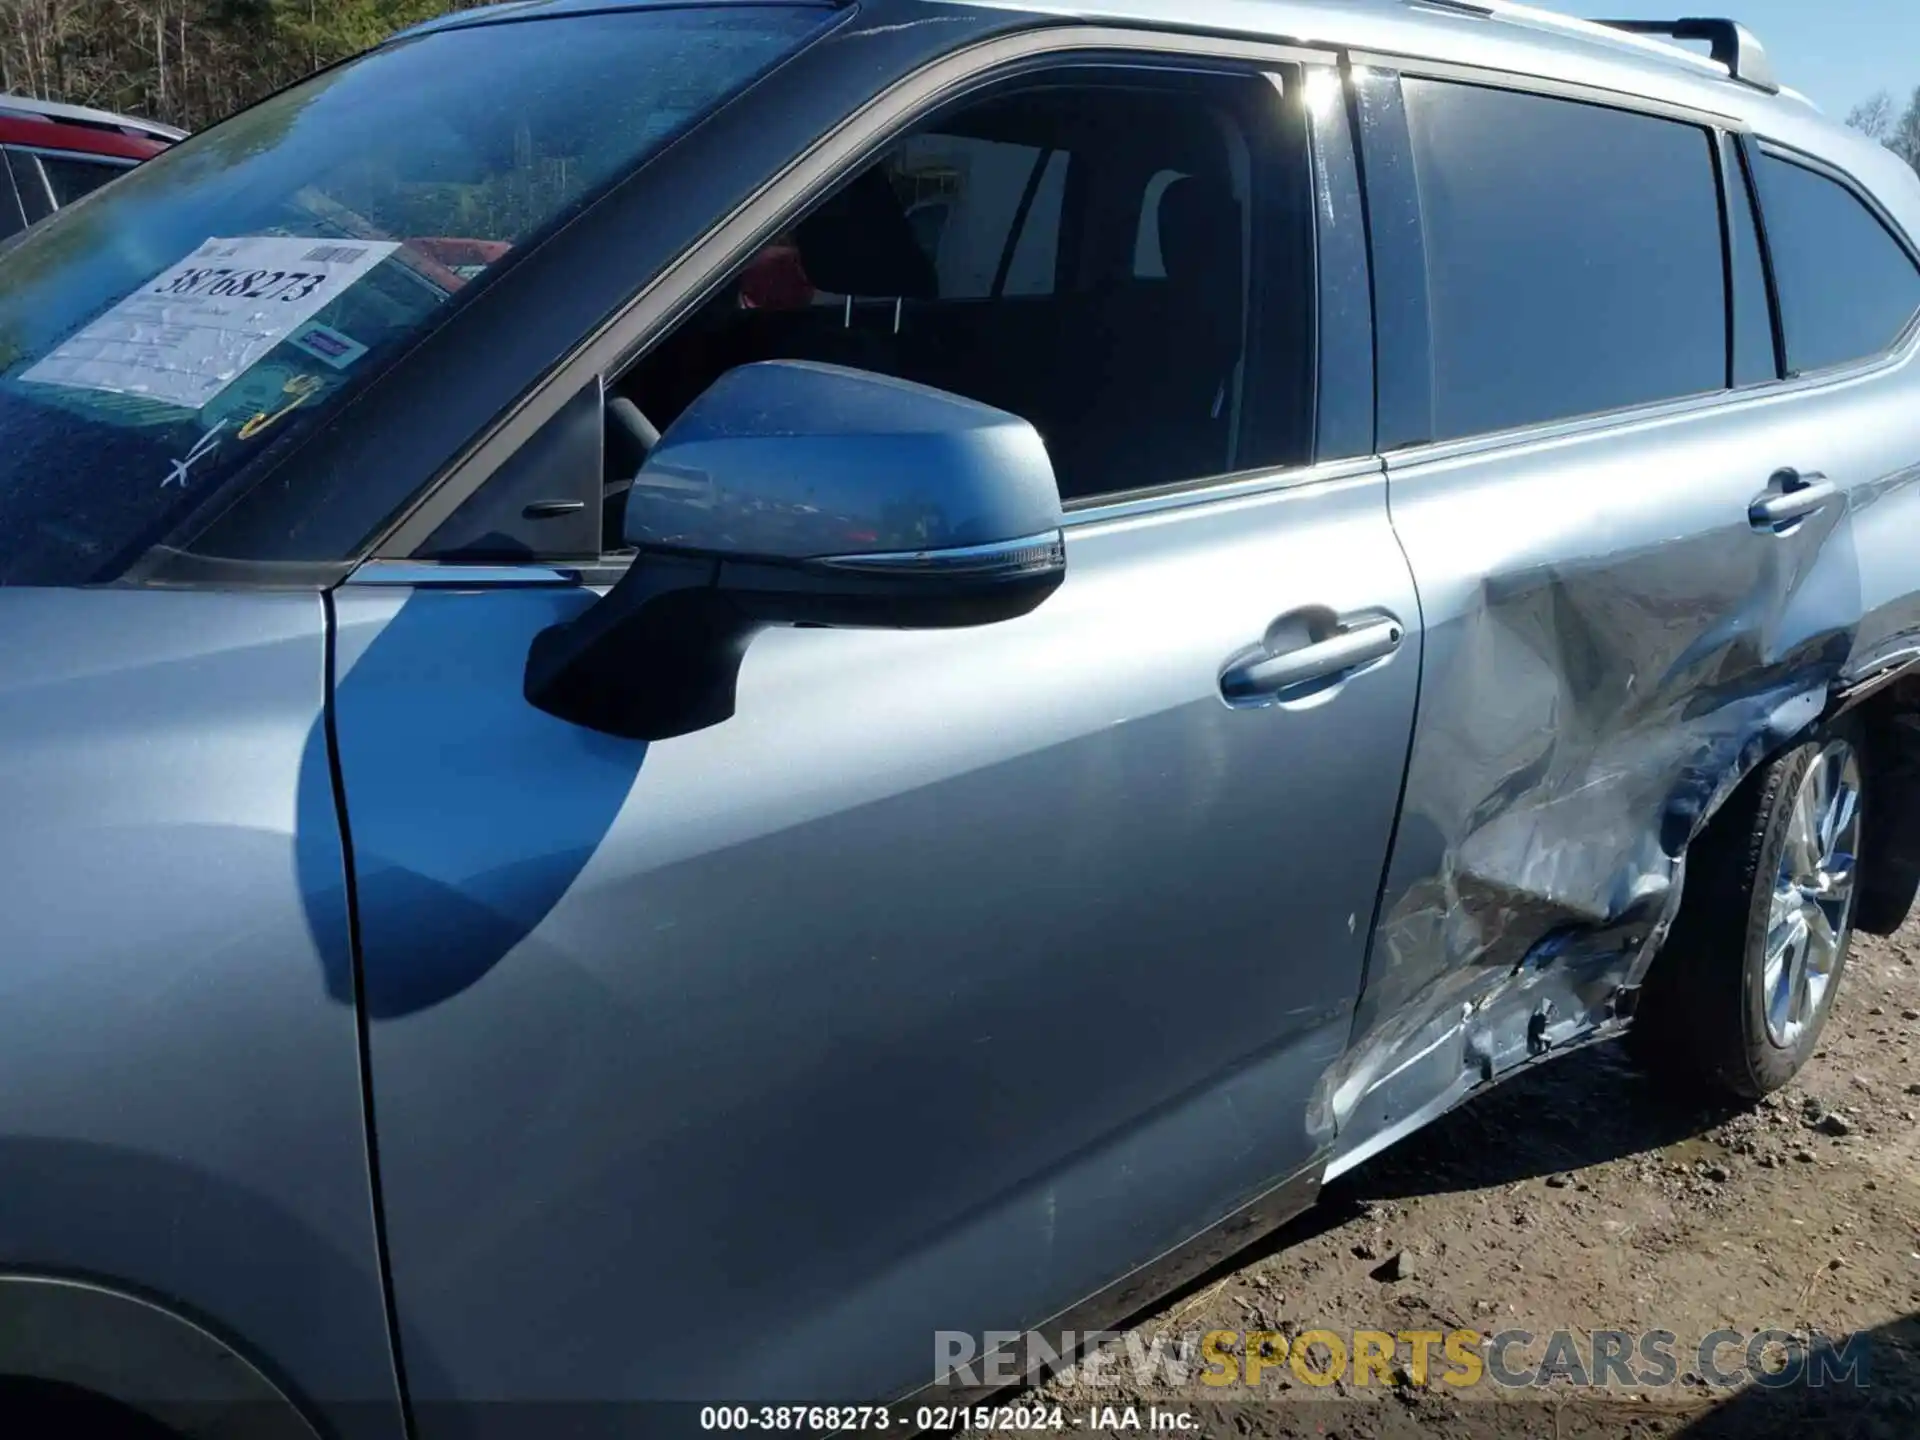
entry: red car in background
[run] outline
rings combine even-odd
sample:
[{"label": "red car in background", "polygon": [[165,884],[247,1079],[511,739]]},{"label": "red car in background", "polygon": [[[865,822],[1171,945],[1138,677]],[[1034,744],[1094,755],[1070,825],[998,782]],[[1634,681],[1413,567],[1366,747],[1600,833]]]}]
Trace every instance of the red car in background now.
[{"label": "red car in background", "polygon": [[186,136],[184,131],[157,123],[88,108],[0,94],[0,240],[32,224]]}]

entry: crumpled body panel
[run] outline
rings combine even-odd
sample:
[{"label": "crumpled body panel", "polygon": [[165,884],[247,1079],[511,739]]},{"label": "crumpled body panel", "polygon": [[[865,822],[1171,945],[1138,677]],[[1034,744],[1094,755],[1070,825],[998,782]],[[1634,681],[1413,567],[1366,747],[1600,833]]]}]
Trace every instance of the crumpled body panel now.
[{"label": "crumpled body panel", "polygon": [[[1400,822],[1350,1049],[1322,1092],[1340,1136],[1333,1170],[1344,1169],[1512,1066],[1614,1030],[1680,905],[1687,846],[1753,767],[1819,720],[1832,695],[1863,669],[1912,643],[1920,564],[1895,562],[1885,529],[1920,504],[1913,471],[1912,384],[1907,368],[1777,399],[1683,407],[1637,426],[1575,425],[1550,439],[1484,443],[1389,466],[1392,513],[1419,587],[1426,635],[1419,711]],[[1783,467],[1829,475],[1842,489],[1831,504],[1784,533],[1753,528],[1748,506]]]}]

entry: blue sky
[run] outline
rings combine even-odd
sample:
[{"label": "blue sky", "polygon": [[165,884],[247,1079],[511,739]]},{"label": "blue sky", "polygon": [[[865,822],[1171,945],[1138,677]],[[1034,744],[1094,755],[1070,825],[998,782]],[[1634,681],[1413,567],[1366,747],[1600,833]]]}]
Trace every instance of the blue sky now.
[{"label": "blue sky", "polygon": [[1841,119],[1851,107],[1881,88],[1890,91],[1902,105],[1920,83],[1920,0],[1705,0],[1530,0],[1540,6],[1587,17],[1622,18],[1670,18],[1690,14],[1730,15],[1744,24],[1763,42],[1783,83],[1803,92],[1831,117]]}]

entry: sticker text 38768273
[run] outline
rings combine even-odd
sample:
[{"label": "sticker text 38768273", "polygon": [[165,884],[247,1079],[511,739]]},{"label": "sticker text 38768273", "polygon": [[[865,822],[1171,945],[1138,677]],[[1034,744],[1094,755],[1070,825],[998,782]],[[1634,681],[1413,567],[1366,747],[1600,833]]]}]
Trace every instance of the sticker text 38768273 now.
[{"label": "sticker text 38768273", "polygon": [[154,286],[149,293],[173,296],[236,296],[246,299],[268,299],[295,303],[311,294],[327,279],[324,271],[249,270],[241,271],[228,267],[185,270],[169,279],[164,286]]},{"label": "sticker text 38768273", "polygon": [[210,239],[67,339],[19,377],[24,381],[140,396],[199,411],[278,344],[400,247],[396,241],[337,241],[309,237],[259,236]]}]

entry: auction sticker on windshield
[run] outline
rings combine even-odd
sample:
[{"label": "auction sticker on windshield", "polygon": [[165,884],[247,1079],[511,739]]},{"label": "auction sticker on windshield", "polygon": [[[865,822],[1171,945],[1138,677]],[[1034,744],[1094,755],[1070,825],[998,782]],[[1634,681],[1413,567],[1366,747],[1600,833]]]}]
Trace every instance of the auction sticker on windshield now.
[{"label": "auction sticker on windshield", "polygon": [[399,242],[275,236],[213,238],[84,327],[19,376],[24,381],[140,396],[198,411],[278,344],[400,247]]}]

